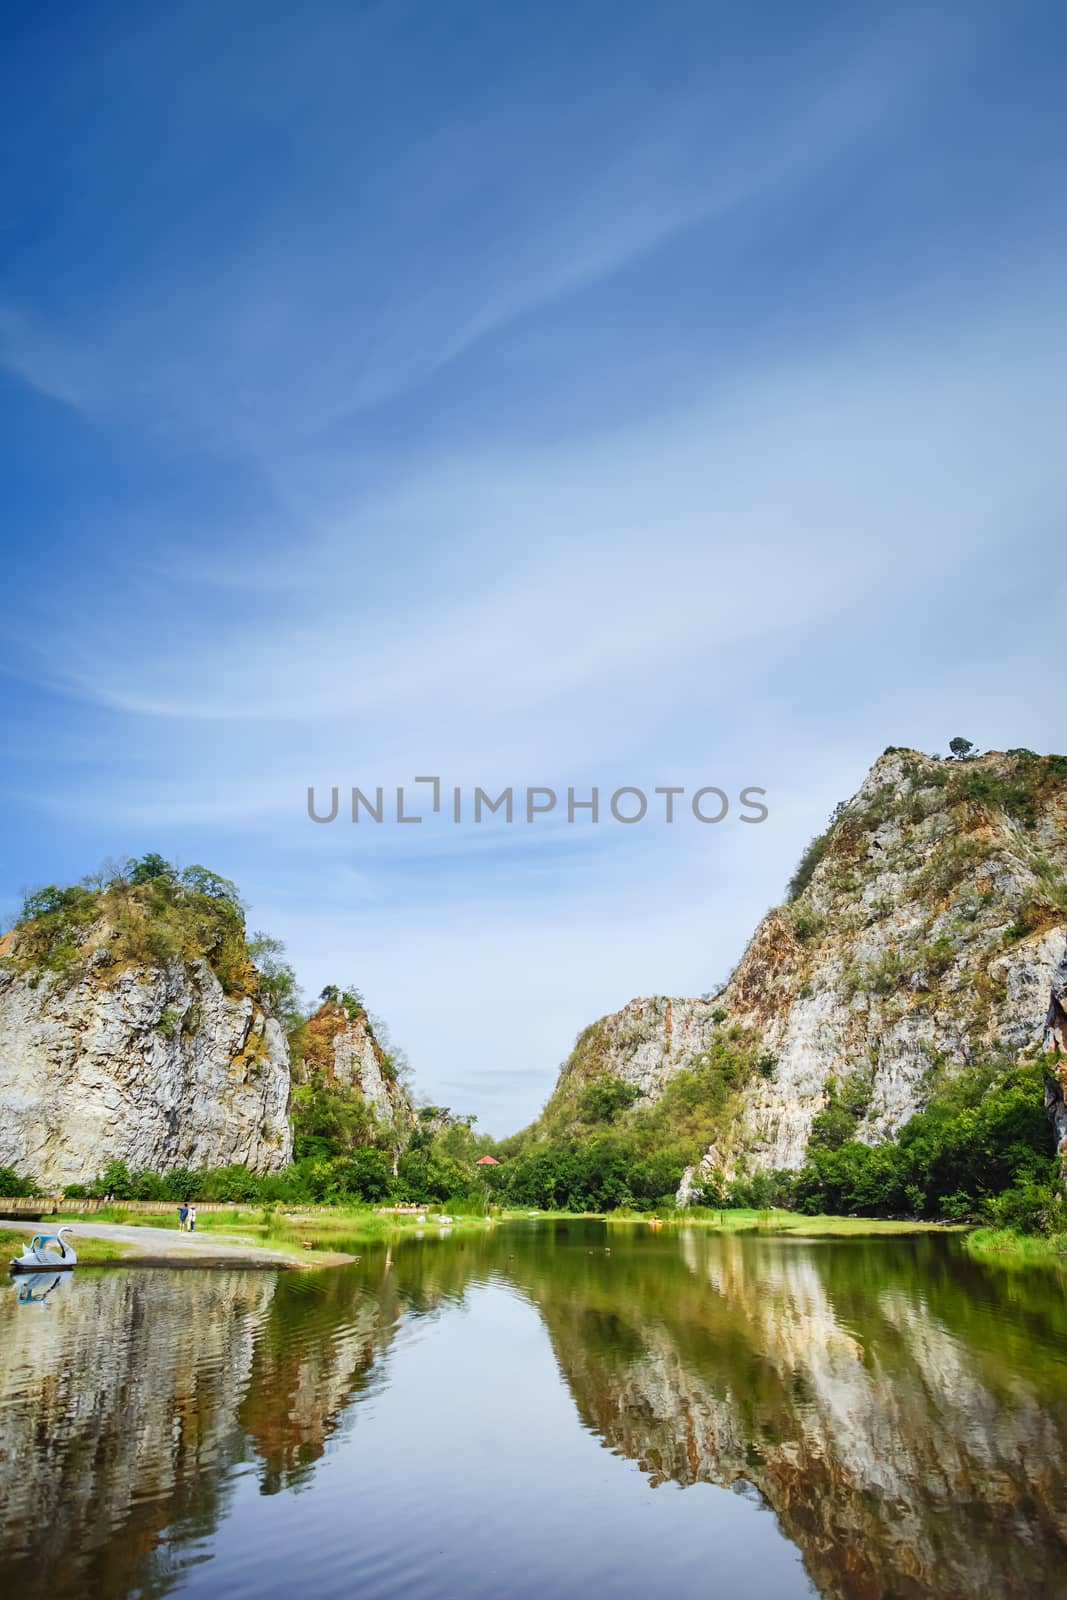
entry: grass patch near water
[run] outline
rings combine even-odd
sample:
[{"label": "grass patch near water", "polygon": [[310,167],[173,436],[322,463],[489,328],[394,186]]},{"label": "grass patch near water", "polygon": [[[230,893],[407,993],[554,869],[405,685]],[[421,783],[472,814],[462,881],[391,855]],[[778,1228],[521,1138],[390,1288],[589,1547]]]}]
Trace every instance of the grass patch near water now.
[{"label": "grass patch near water", "polygon": [[1060,1266],[1067,1265],[1067,1235],[1039,1236],[1022,1234],[1010,1229],[979,1228],[969,1233],[966,1244],[969,1253],[982,1260],[996,1259],[1009,1266],[1023,1267],[1041,1263]]},{"label": "grass patch near water", "polygon": [[[692,1208],[663,1219],[667,1227],[699,1227],[725,1233],[749,1233],[770,1236],[819,1237],[840,1237],[903,1236],[934,1232],[961,1231],[945,1224],[914,1219],[892,1219],[827,1215],[810,1216],[784,1210],[722,1209]],[[608,1217],[609,1222],[626,1223],[648,1222],[648,1216],[614,1214]]]}]

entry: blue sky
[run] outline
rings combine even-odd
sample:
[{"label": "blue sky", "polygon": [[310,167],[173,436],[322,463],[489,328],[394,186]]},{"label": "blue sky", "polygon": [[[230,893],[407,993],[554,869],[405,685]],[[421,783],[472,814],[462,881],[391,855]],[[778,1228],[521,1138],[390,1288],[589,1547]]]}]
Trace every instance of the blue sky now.
[{"label": "blue sky", "polygon": [[[25,886],[78,877],[106,857],[154,849],[236,878],[258,926],[282,936],[309,995],[328,981],[356,982],[412,1059],[418,1089],[506,1133],[536,1113],[580,1027],[637,994],[703,992],[725,974],[811,835],[888,742],[942,751],[959,731],[987,747],[1061,748],[1067,305],[1064,269],[1066,25],[1059,5],[310,4],[231,3],[224,6],[57,5],[6,17],[1,116],[7,155],[0,225],[0,451],[5,497],[0,675],[4,748],[0,912],[13,916]],[[769,792],[766,824],[700,824],[316,827],[305,816],[306,787],[394,785],[426,772],[463,786],[759,785]]]}]

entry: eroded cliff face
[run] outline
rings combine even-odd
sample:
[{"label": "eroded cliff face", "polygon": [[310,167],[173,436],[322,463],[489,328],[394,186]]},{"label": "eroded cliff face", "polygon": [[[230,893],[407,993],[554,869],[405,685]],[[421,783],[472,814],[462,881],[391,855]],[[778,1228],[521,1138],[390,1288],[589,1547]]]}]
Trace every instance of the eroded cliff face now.
[{"label": "eroded cliff face", "polygon": [[615,1077],[633,1087],[650,1104],[656,1100],[675,1073],[709,1046],[722,1002],[658,996],[633,1000],[618,1012],[601,1019],[583,1032],[562,1071],[556,1094],[572,1096],[599,1077]]},{"label": "eroded cliff face", "polygon": [[287,1116],[290,1087],[288,1048],[282,1026],[250,994],[227,994],[206,960],[112,969],[102,947],[74,975],[0,966],[0,1163],[35,1175],[46,1192],[93,1179],[112,1159],[159,1172],[179,1167],[203,1170],[241,1162],[257,1173],[278,1170],[292,1160],[291,1135]]},{"label": "eroded cliff face", "polygon": [[1053,1132],[1065,1183],[1067,1183],[1067,950],[1053,973],[1042,1041],[1042,1047],[1047,1059],[1045,1078],[1045,1107]]},{"label": "eroded cliff face", "polygon": [[726,988],[712,1000],[638,999],[585,1032],[562,1072],[554,1100],[563,1104],[597,1076],[614,1076],[641,1090],[644,1107],[654,1103],[677,1072],[691,1065],[719,1039],[732,1042],[762,1069],[748,1072],[720,1137],[703,1159],[704,1174],[797,1168],[804,1160],[813,1120],[842,1079],[850,1076],[865,1105],[855,1136],[872,1143],[892,1134],[925,1104],[934,1084],[975,1059],[1014,1054],[1040,1042],[1051,980],[1067,938],[1067,761],[1016,752],[951,763],[896,749],[882,756],[828,833],[803,892],[763,918]]}]

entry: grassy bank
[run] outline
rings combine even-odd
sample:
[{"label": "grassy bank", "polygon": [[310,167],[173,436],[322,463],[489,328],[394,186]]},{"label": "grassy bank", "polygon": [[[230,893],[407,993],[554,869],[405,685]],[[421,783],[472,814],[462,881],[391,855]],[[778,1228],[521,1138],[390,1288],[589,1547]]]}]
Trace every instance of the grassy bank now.
[{"label": "grassy bank", "polygon": [[313,1249],[349,1250],[375,1243],[388,1243],[407,1236],[437,1237],[445,1228],[451,1233],[484,1232],[489,1224],[484,1216],[451,1216],[447,1224],[439,1221],[440,1213],[432,1209],[423,1214],[389,1214],[367,1207],[340,1207],[333,1212],[301,1218],[300,1213],[254,1213],[258,1221],[248,1226],[243,1219],[240,1229],[242,1235],[250,1235],[258,1228],[257,1241],[277,1248],[303,1252],[309,1243]]},{"label": "grassy bank", "polygon": [[1061,1234],[1050,1236],[1024,1235],[1010,1229],[979,1228],[969,1234],[966,1241],[968,1252],[981,1259],[995,1259],[1009,1265],[1024,1266],[1039,1264],[1067,1265],[1067,1235]]},{"label": "grassy bank", "polygon": [[[696,1227],[730,1234],[749,1233],[769,1236],[820,1237],[856,1237],[912,1235],[933,1232],[959,1231],[943,1224],[912,1219],[891,1219],[828,1215],[810,1216],[783,1210],[729,1209],[717,1210],[694,1208],[662,1219],[662,1225],[669,1228]],[[606,1220],[617,1225],[650,1224],[650,1216],[633,1213],[614,1213]]]}]

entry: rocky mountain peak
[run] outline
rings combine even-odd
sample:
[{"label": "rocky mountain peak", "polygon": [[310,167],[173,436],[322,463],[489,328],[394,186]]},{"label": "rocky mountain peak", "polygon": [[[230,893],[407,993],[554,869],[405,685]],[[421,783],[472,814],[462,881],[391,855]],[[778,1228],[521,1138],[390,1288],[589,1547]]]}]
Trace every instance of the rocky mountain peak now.
[{"label": "rocky mountain peak", "polygon": [[892,1134],[924,1105],[937,1084],[978,1059],[1009,1058],[1040,1041],[1051,980],[1067,939],[1067,758],[1014,750],[949,761],[908,749],[889,749],[878,758],[855,794],[837,808],[826,830],[809,844],[789,885],[789,898],[761,919],[727,985],[711,999],[638,999],[585,1031],[564,1068],[544,1117],[557,1129],[575,1114],[591,1083],[613,1080],[633,1090],[632,1118],[648,1115],[663,1097],[679,1099],[678,1075],[701,1068],[718,1097],[713,1141],[698,1165],[728,1176],[801,1166],[815,1117],[835,1101],[846,1082],[855,1138],[873,1143]]}]

